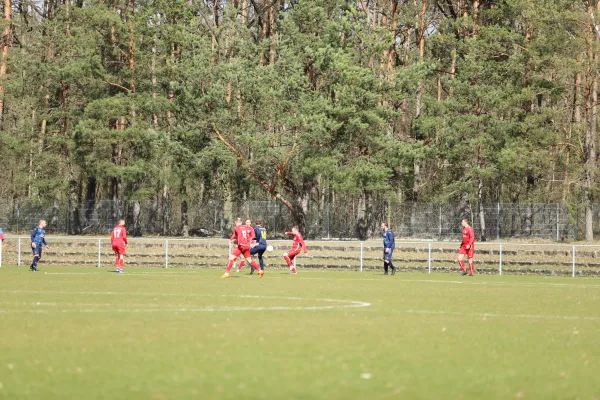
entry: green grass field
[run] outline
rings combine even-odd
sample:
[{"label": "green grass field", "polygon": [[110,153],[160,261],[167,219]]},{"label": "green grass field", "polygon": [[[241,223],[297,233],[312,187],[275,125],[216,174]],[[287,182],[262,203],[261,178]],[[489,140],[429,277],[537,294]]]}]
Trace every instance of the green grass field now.
[{"label": "green grass field", "polygon": [[594,279],[526,276],[478,276],[471,278],[445,274],[400,273],[393,277],[367,272],[300,270],[296,277],[282,270],[268,270],[263,279],[233,272],[229,280],[218,279],[223,270],[210,269],[182,270],[130,269],[122,276],[105,269],[41,266],[42,272],[30,273],[26,267],[2,267],[0,273],[0,399],[380,399],[395,398],[418,399],[600,399],[600,281]]}]

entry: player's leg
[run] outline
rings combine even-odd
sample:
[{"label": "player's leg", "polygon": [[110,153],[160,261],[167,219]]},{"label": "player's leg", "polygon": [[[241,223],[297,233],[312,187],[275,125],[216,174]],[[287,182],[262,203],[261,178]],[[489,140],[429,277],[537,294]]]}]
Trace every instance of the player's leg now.
[{"label": "player's leg", "polygon": [[391,275],[395,275],[396,271],[396,267],[393,264],[393,250],[389,250],[391,251],[388,253],[389,266],[391,269]]},{"label": "player's leg", "polygon": [[240,247],[237,247],[233,249],[232,254],[229,256],[229,260],[227,265],[225,274],[221,277],[223,278],[227,278],[229,277],[229,273],[232,268],[234,264],[235,260],[242,252],[239,248]]},{"label": "player's leg", "polygon": [[291,264],[290,267],[290,272],[293,274],[297,274],[297,271],[295,266],[293,262],[297,255],[299,255],[300,251],[301,250],[296,250],[298,251],[293,251],[288,253],[288,258],[289,256]]},{"label": "player's leg", "polygon": [[[253,256],[257,253],[258,250],[257,249],[258,246],[256,246],[250,249],[250,255]],[[255,270],[254,268],[250,268],[250,275],[252,275],[253,274]],[[243,265],[244,260],[241,261],[243,262],[239,265]]]},{"label": "player's leg", "polygon": [[260,269],[264,271],[264,262],[263,257],[264,253],[266,250],[266,246],[261,246],[265,248],[263,249],[262,249],[257,253],[259,261]]},{"label": "player's leg", "polygon": [[122,245],[119,249],[119,269],[120,273],[123,273],[124,271],[124,263],[125,247],[123,246]]},{"label": "player's leg", "polygon": [[384,263],[383,265],[384,269],[384,274],[382,275],[388,275],[389,263],[388,254],[387,252],[386,254],[384,249],[383,259]]},{"label": "player's leg", "polygon": [[119,273],[120,261],[118,246],[114,245],[113,244],[112,248],[115,255],[115,272]]},{"label": "player's leg", "polygon": [[242,258],[238,265],[237,270],[237,272],[241,272],[242,269],[244,265],[245,261],[245,260],[246,259]]},{"label": "player's leg", "polygon": [[284,259],[288,265],[290,269],[293,268],[293,255],[291,258],[290,255],[293,252],[291,251],[288,252],[284,253],[283,256]]},{"label": "player's leg", "polygon": [[37,271],[37,265],[41,257],[41,251],[42,253],[41,245],[39,246],[34,247],[36,248],[32,248],[33,258],[30,268],[31,271]]},{"label": "player's leg", "polygon": [[466,275],[467,273],[465,265],[464,259],[466,252],[466,250],[465,249],[461,247],[461,248],[458,255],[458,263],[461,268],[462,273],[460,274],[462,275]]},{"label": "player's leg", "polygon": [[256,262],[252,260],[250,249],[248,249],[243,254],[246,259],[247,262],[251,265],[254,270],[258,271],[258,275],[260,279],[263,276],[264,272],[265,271],[260,270],[260,268],[256,263]]},{"label": "player's leg", "polygon": [[468,261],[470,276],[473,276],[474,274],[474,246],[471,246],[468,253]]}]

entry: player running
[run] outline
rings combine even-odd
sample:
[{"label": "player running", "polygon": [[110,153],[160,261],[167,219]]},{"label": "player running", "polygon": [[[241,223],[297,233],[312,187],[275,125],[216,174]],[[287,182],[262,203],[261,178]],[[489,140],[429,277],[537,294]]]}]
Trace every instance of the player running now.
[{"label": "player running", "polygon": [[123,273],[124,263],[124,258],[125,252],[128,242],[126,234],[125,222],[122,218],[118,222],[117,226],[114,227],[111,234],[111,242],[112,248],[116,256],[115,265],[117,273]]},{"label": "player running", "polygon": [[237,245],[230,256],[226,269],[226,271],[222,278],[229,278],[229,273],[232,268],[237,257],[243,255],[246,260],[255,270],[259,271],[258,275],[260,279],[264,274],[264,270],[260,270],[260,267],[251,259],[250,249],[256,245],[253,242],[255,234],[254,229],[250,226],[250,220],[247,220],[245,226],[241,225],[241,220],[238,219],[240,224],[236,224],[233,234],[230,239],[231,243],[235,241]]},{"label": "player running", "polygon": [[45,245],[46,249],[50,249],[45,240],[45,228],[47,224],[45,220],[40,220],[38,225],[31,233],[31,242],[32,252],[34,257],[29,269],[34,272],[37,271],[37,265],[42,255],[42,245]]},{"label": "player running", "polygon": [[458,258],[458,262],[460,266],[462,271],[461,276],[467,275],[467,271],[465,267],[464,256],[467,255],[468,259],[468,263],[470,272],[469,275],[472,276],[474,275],[474,243],[475,239],[474,230],[468,223],[467,219],[463,219],[461,222],[462,230],[462,242],[459,251]]},{"label": "player running", "polygon": [[388,227],[387,223],[383,222],[381,225],[381,229],[383,230],[383,238],[384,249],[383,253],[384,267],[384,275],[388,275],[388,267],[391,268],[391,275],[395,275],[396,269],[392,262],[392,258],[393,252],[395,248],[395,240],[393,232]]},{"label": "player running", "polygon": [[[251,256],[258,254],[258,258],[260,267],[260,270],[264,271],[264,264],[263,255],[267,248],[267,231],[262,225],[262,221],[257,221],[254,228],[256,245],[250,249]],[[238,266],[237,272],[240,272],[244,265],[244,261],[243,258]],[[245,225],[250,226],[250,220],[247,220]],[[252,268],[250,274],[253,274],[254,270]]]},{"label": "player running", "polygon": [[285,235],[294,235],[292,249],[285,253],[284,253],[283,257],[290,269],[290,274],[297,274],[297,272],[293,262],[294,258],[303,250],[305,255],[309,256],[307,248],[302,235],[299,231],[297,226],[294,226],[291,232],[286,232]]}]

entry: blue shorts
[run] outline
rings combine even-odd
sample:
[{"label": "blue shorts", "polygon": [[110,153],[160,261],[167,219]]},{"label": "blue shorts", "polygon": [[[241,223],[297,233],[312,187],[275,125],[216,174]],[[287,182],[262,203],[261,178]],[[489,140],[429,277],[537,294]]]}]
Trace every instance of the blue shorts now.
[{"label": "blue shorts", "polygon": [[42,255],[42,244],[36,244],[36,246],[34,249],[32,246],[32,254],[35,255],[39,255],[40,259]]},{"label": "blue shorts", "polygon": [[266,244],[259,244],[259,245],[252,248],[250,250],[251,255],[259,254],[261,257],[266,250],[267,246]]},{"label": "blue shorts", "polygon": [[389,253],[386,253],[384,249],[384,260],[390,261],[392,260],[393,250],[389,250],[391,251]]}]

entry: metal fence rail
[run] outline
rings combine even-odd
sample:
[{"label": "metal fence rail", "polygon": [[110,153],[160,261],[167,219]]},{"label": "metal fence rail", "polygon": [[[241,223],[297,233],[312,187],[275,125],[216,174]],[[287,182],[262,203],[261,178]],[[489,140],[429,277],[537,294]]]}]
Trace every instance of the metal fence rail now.
[{"label": "metal fence rail", "polygon": [[[507,273],[534,273],[557,274],[574,276],[600,275],[600,245],[545,244],[497,243],[476,243],[475,269],[501,275]],[[228,240],[159,238],[153,239],[130,239],[127,261],[133,261],[136,266],[167,268],[186,266],[200,267],[209,266],[224,267],[231,248]],[[313,258],[299,258],[299,267],[330,268],[349,268],[361,270],[381,268],[381,243],[373,241],[364,242],[354,241],[307,241],[308,249],[315,254]],[[96,267],[111,267],[114,261],[109,238],[74,238],[56,237],[49,240],[51,249],[43,255],[42,261],[48,265],[84,265]],[[398,241],[396,245],[396,263],[399,267],[426,272],[459,270],[455,262],[457,247],[454,243],[434,241]],[[8,237],[4,243],[0,243],[0,264],[21,265],[28,263],[31,256],[28,237]],[[275,245],[277,251],[266,255],[270,266],[285,266],[280,259],[283,251],[289,247],[290,241],[270,240],[269,244]]]}]

